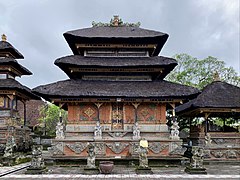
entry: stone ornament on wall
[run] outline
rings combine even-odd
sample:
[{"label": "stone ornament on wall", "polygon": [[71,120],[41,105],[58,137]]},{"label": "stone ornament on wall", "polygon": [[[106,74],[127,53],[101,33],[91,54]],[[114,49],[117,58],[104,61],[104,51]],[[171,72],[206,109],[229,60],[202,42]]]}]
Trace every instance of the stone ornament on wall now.
[{"label": "stone ornament on wall", "polygon": [[130,150],[129,148],[130,154],[134,155],[138,155],[139,154],[138,149],[139,151],[139,142],[134,142],[130,143],[131,145]]},{"label": "stone ornament on wall", "polygon": [[67,147],[77,154],[79,154],[84,150],[87,148],[88,144],[89,143],[85,143],[77,142],[79,143],[70,144],[66,144]]},{"label": "stone ornament on wall", "polygon": [[224,156],[224,152],[220,150],[215,150],[217,151],[211,151],[211,154],[216,158],[222,158]]},{"label": "stone ornament on wall", "polygon": [[56,128],[56,139],[64,139],[65,137],[64,131],[64,127],[62,122],[58,122]]},{"label": "stone ornament on wall", "polygon": [[180,139],[179,134],[179,129],[178,122],[177,121],[173,121],[173,123],[171,127],[171,130],[170,139],[177,140],[179,140]]},{"label": "stone ornament on wall", "polygon": [[106,148],[105,143],[95,143],[95,151],[96,155],[105,155],[106,153]]},{"label": "stone ornament on wall", "polygon": [[150,142],[149,145],[148,149],[149,147],[149,151],[150,149],[153,153],[158,154],[164,150],[164,149],[170,145],[166,144],[162,144],[159,142]]},{"label": "stone ornament on wall", "polygon": [[225,154],[227,156],[225,157],[229,159],[233,158],[237,158],[237,151],[235,150],[227,150]]},{"label": "stone ornament on wall", "polygon": [[186,147],[182,147],[181,143],[179,143],[171,142],[169,146],[169,155],[183,155],[184,153],[187,149]]},{"label": "stone ornament on wall", "polygon": [[119,154],[129,145],[128,143],[116,142],[112,143],[106,143],[106,144],[114,153]]},{"label": "stone ornament on wall", "polygon": [[52,155],[64,155],[63,149],[64,147],[64,143],[62,142],[58,142],[53,144],[52,145],[52,146],[48,148],[48,152]]},{"label": "stone ornament on wall", "polygon": [[109,135],[114,138],[118,138],[121,137],[121,138],[125,136],[127,133],[128,132],[108,132]]}]

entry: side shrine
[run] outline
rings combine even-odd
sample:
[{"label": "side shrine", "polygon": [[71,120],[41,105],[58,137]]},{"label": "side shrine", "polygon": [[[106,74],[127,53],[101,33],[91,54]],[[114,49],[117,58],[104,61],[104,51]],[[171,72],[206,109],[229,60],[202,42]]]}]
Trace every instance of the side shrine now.
[{"label": "side shrine", "polygon": [[[10,143],[16,149],[14,150],[23,151],[29,150],[31,142],[30,133],[30,129],[26,127],[26,102],[31,99],[40,100],[40,97],[37,96],[28,88],[19,83],[15,78],[24,75],[31,75],[32,73],[27,69],[18,63],[15,59],[24,59],[23,55],[14,48],[7,40],[5,35],[3,33],[0,43],[0,155],[5,151],[6,156],[7,147]],[[23,122],[21,122],[18,109],[18,102],[21,102],[23,105]]]},{"label": "side shrine", "polygon": [[[93,143],[96,149],[96,156],[100,159],[130,159],[138,157],[139,139],[146,139],[148,142],[148,158],[178,158],[182,152],[182,142],[179,138],[178,124],[175,121],[175,106],[197,96],[200,92],[195,88],[170,82],[164,80],[165,76],[172,71],[177,64],[176,60],[158,55],[163,47],[168,38],[168,34],[141,28],[136,24],[123,23],[116,15],[110,24],[94,23],[93,27],[64,32],[64,36],[74,54],[56,59],[55,64],[60,68],[68,75],[69,79],[45,85],[39,86],[33,89],[34,93],[68,111],[68,118],[65,129],[60,122],[58,127],[56,139],[53,140],[52,155],[56,158],[79,158],[85,159],[87,155],[87,146],[89,142]],[[168,110],[175,125],[171,133],[167,123],[166,115]]]}]

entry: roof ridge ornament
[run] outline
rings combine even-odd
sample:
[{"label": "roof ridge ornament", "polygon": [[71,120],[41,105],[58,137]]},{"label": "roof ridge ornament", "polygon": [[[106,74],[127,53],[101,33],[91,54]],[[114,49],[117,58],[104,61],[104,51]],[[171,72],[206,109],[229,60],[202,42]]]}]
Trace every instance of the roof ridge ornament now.
[{"label": "roof ridge ornament", "polygon": [[6,43],[7,39],[7,36],[4,34],[1,35],[2,41],[5,41]]},{"label": "roof ridge ornament", "polygon": [[121,18],[120,19],[118,15],[114,15],[113,18],[112,17],[109,23],[95,22],[94,20],[92,23],[93,28],[94,27],[140,27],[141,23],[140,22],[134,23],[127,23],[129,22],[123,23],[123,22]]},{"label": "roof ridge ornament", "polygon": [[219,73],[216,71],[213,75],[213,80],[216,81],[221,81],[220,78]]}]

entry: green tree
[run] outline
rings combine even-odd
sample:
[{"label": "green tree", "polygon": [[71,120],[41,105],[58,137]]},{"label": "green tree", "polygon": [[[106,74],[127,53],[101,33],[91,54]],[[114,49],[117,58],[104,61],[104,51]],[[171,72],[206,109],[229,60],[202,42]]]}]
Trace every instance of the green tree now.
[{"label": "green tree", "polygon": [[[198,59],[191,56],[187,54],[177,54],[173,57],[177,60],[178,64],[174,70],[166,77],[166,80],[177,83],[190,86],[195,87],[201,90],[202,89],[209,84],[214,80],[214,75],[217,71],[220,77],[220,80],[240,87],[240,77],[236,71],[231,67],[226,67],[225,61],[221,61],[214,57],[210,56],[204,59]],[[180,129],[189,129],[189,123],[187,118],[180,118],[179,123]],[[223,120],[220,118],[214,118],[212,121],[219,125],[223,125]],[[232,124],[238,121],[231,118],[225,120],[226,125]],[[191,123],[196,124],[200,122],[201,118],[195,118]]]},{"label": "green tree", "polygon": [[67,112],[61,109],[57,106],[53,104],[48,103],[43,106],[42,107],[40,112],[41,116],[40,121],[45,135],[50,136],[55,136],[57,121],[58,123],[60,118],[59,116],[61,110],[61,114],[63,122],[66,122],[67,116]]},{"label": "green tree", "polygon": [[213,79],[214,75],[217,71],[219,75],[221,80],[237,86],[240,86],[240,76],[238,76],[237,72],[231,67],[226,67],[225,61],[221,61],[214,57],[210,56],[204,59],[198,59],[191,56],[187,54],[177,54],[173,57],[178,61],[178,65],[166,78],[166,80],[186,85],[192,86],[197,88],[202,89],[213,81]]}]

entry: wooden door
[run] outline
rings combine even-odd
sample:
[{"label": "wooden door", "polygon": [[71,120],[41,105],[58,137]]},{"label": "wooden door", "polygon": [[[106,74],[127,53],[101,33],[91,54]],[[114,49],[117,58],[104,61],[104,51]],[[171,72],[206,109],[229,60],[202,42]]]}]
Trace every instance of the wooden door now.
[{"label": "wooden door", "polygon": [[112,129],[115,130],[119,130],[123,129],[123,103],[121,103],[115,102],[117,103],[112,103]]}]

